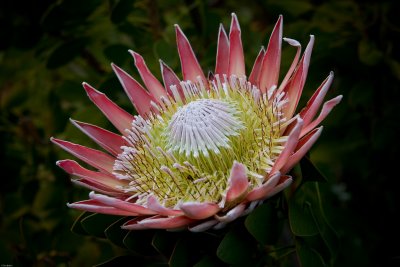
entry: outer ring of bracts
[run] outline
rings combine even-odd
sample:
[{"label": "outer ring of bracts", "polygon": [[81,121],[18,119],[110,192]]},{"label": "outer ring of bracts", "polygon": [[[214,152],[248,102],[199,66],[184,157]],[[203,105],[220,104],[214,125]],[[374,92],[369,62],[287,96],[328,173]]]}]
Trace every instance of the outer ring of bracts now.
[{"label": "outer ring of bracts", "polygon": [[[317,127],[341,100],[342,96],[338,96],[322,104],[333,79],[333,73],[322,83],[299,114],[293,116],[298,104],[306,79],[314,40],[312,35],[302,57],[300,44],[294,40],[282,37],[282,16],[280,16],[273,30],[267,48],[262,48],[256,59],[247,81],[258,87],[262,94],[268,94],[270,88],[275,88],[276,93],[284,93],[289,102],[283,111],[287,118],[292,118],[285,131],[288,138],[281,153],[275,160],[270,172],[262,176],[263,181],[260,186],[252,187],[249,181],[246,166],[239,162],[233,162],[226,190],[219,203],[186,202],[173,209],[164,207],[156,196],[150,195],[144,205],[135,203],[136,199],[121,189],[127,185],[127,181],[119,179],[112,173],[115,159],[126,142],[123,137],[135,118],[119,107],[106,96],[84,82],[83,86],[91,100],[121,133],[117,134],[87,123],[71,120],[73,124],[103,148],[104,152],[54,138],[51,141],[82,161],[94,167],[97,171],[88,170],[72,160],[61,160],[56,163],[69,174],[79,178],[71,180],[76,184],[90,189],[89,199],[70,204],[69,207],[86,211],[113,215],[130,216],[134,218],[121,227],[130,230],[153,229],[188,229],[195,232],[204,231],[211,228],[218,229],[239,217],[248,214],[259,204],[288,187],[293,182],[292,177],[286,175],[314,144],[322,132],[322,126]],[[145,61],[138,53],[130,51],[145,87],[116,65],[112,64],[113,69],[134,107],[141,116],[145,117],[152,112],[156,112],[152,103],[158,103],[162,98],[177,97],[184,99],[184,93],[178,77],[164,62],[160,61],[161,70],[164,86],[157,80],[147,67]],[[215,75],[224,75],[240,77],[246,76],[240,27],[236,15],[232,14],[229,37],[221,25],[218,35]],[[183,76],[183,80],[199,81],[205,85],[209,82],[206,78],[186,37],[178,25],[175,25],[176,35]],[[297,52],[286,75],[278,87],[282,39],[297,48]]]}]

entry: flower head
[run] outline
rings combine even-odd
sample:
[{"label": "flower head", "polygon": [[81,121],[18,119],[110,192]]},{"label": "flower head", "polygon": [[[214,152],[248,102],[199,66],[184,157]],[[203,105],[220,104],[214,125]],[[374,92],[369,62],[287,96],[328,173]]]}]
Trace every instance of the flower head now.
[{"label": "flower head", "polygon": [[[69,174],[79,177],[71,181],[94,191],[89,194],[90,199],[70,204],[70,207],[87,211],[134,217],[121,227],[128,229],[145,229],[152,228],[173,229],[188,228],[192,231],[202,231],[212,228],[221,228],[231,221],[250,212],[261,202],[286,188],[293,180],[287,173],[305,154],[320,136],[323,127],[316,128],[340,100],[341,95],[324,103],[318,117],[316,115],[332,82],[332,72],[320,86],[299,114],[294,115],[305,83],[314,39],[313,35],[301,58],[301,46],[297,41],[282,37],[282,16],[278,19],[266,50],[261,48],[248,79],[246,75],[240,28],[236,15],[232,13],[232,21],[228,37],[221,25],[219,32],[215,72],[206,78],[187,39],[179,27],[175,25],[178,50],[181,62],[183,77],[182,81],[164,62],[160,61],[163,85],[150,72],[141,56],[130,50],[144,84],[145,88],[122,69],[112,63],[113,69],[138,113],[136,117],[124,111],[103,94],[84,82],[83,86],[91,100],[121,133],[117,134],[90,124],[71,120],[73,124],[101,146],[106,152],[96,150],[54,138],[53,142],[84,162],[94,167],[97,171],[86,169],[73,160],[61,160],[56,163]],[[282,81],[278,83],[280,67],[282,39],[298,49],[290,69]]]}]

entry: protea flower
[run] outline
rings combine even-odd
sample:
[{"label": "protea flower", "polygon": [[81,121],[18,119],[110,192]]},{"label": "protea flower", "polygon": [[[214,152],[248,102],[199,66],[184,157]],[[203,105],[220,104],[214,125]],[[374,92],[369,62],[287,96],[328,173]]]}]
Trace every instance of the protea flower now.
[{"label": "protea flower", "polygon": [[[219,29],[215,71],[206,78],[189,43],[179,26],[175,25],[177,44],[183,75],[182,81],[162,60],[160,64],[164,86],[152,75],[142,57],[136,52],[130,51],[145,87],[116,65],[111,66],[139,115],[134,116],[119,107],[103,94],[86,83],[82,85],[92,101],[118,130],[117,134],[87,123],[71,120],[73,124],[85,133],[107,152],[103,152],[65,141],[52,138],[53,142],[79,159],[98,170],[85,169],[73,160],[61,160],[56,163],[68,173],[79,178],[71,181],[94,191],[89,194],[90,199],[67,205],[72,208],[92,212],[134,217],[121,227],[130,230],[155,228],[160,229],[188,229],[192,231],[203,231],[211,228],[218,229],[239,217],[247,214],[263,201],[291,185],[292,179],[287,173],[305,154],[320,136],[323,127],[316,128],[342,97],[337,97],[325,102],[318,116],[316,115],[332,82],[333,72],[328,76],[301,111],[294,116],[306,79],[314,40],[313,35],[300,59],[301,45],[295,40],[282,37],[282,15],[278,20],[274,28],[266,50],[262,48],[257,57],[250,73],[246,75],[240,27],[236,15],[232,14],[229,37],[221,24]],[[282,39],[298,49],[287,75],[278,83],[280,68]]]}]

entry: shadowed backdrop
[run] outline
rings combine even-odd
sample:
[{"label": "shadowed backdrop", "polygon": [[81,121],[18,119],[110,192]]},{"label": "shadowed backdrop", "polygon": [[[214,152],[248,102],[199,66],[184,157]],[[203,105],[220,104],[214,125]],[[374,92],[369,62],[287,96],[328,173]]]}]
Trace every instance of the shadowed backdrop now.
[{"label": "shadowed backdrop", "polygon": [[[202,1],[108,0],[15,1],[5,0],[0,5],[0,147],[1,159],[0,212],[0,264],[12,264],[16,266],[90,266],[120,253],[119,249],[105,241],[76,235],[69,231],[79,212],[67,208],[66,203],[86,198],[88,192],[71,184],[68,176],[55,165],[56,160],[66,158],[67,154],[50,144],[49,138],[53,136],[92,146],[92,142],[69,123],[69,117],[113,129],[87,98],[81,85],[81,81],[86,81],[105,93],[126,110],[134,112],[110,66],[114,62],[139,78],[127,49],[137,51],[144,57],[149,68],[160,78],[159,58],[179,73],[179,59],[175,46],[174,24],[178,23],[190,40],[205,73],[214,68],[217,34],[219,23],[229,28],[230,12],[236,12],[240,21],[248,71],[261,46],[267,44],[270,32],[280,13],[284,16],[284,36],[298,40],[305,46],[311,33],[316,39],[302,104],[333,69],[336,77],[327,98],[342,94],[345,99],[324,122],[324,133],[311,151],[311,159],[328,179],[323,189],[329,193],[325,200],[333,207],[328,213],[341,242],[335,266],[394,266],[400,263],[399,220],[395,218],[399,211],[397,160],[399,148],[398,136],[400,84],[400,26],[398,12],[400,5],[394,1],[348,1],[286,0],[246,1],[214,0]],[[282,69],[283,74],[289,68],[295,49],[284,43]]]}]

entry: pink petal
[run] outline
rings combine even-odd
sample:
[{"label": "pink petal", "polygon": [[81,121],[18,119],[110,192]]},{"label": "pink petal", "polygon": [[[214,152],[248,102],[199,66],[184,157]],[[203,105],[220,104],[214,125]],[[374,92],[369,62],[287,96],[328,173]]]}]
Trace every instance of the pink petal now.
[{"label": "pink petal", "polygon": [[129,221],[122,226],[123,229],[132,230],[138,229],[138,227],[144,229],[148,228],[155,229],[174,229],[189,225],[190,223],[194,222],[194,220],[183,216],[173,217],[163,217],[156,216],[148,218],[138,221]]},{"label": "pink petal", "polygon": [[229,182],[228,189],[226,197],[226,202],[230,202],[234,201],[243,196],[246,192],[248,188],[249,184],[248,178],[246,174],[247,170],[246,166],[242,164],[235,161],[233,164],[228,182]]},{"label": "pink petal", "polygon": [[309,63],[314,42],[314,35],[310,35],[310,40],[306,48],[302,58],[295,73],[286,86],[283,90],[286,94],[286,96],[289,100],[288,104],[284,108],[284,113],[286,118],[291,118],[296,110],[306,79],[308,72]]},{"label": "pink petal", "polygon": [[293,181],[292,177],[287,175],[282,175],[280,178],[278,185],[273,188],[268,195],[268,199],[269,198],[282,191],[288,187]]},{"label": "pink petal", "polygon": [[130,100],[134,106],[136,110],[141,116],[145,116],[147,113],[151,112],[151,102],[157,102],[153,96],[149,94],[149,92],[144,89],[139,83],[123,70],[116,65],[112,63],[112,67],[119,80]]},{"label": "pink petal", "polygon": [[112,196],[119,197],[125,195],[122,191],[119,190],[103,184],[93,180],[85,179],[87,178],[83,178],[81,179],[72,179],[71,182],[81,187],[83,187],[96,192]]},{"label": "pink petal", "polygon": [[256,59],[252,69],[251,73],[249,77],[249,81],[250,83],[259,87],[259,81],[261,66],[265,54],[265,50],[264,47],[261,47],[261,49]]},{"label": "pink petal", "polygon": [[218,221],[216,220],[208,220],[206,221],[191,227],[189,227],[189,231],[194,232],[201,232],[205,231],[209,229],[218,223]]},{"label": "pink petal", "polygon": [[266,92],[270,88],[275,85],[277,86],[279,77],[281,57],[282,34],[283,20],[282,16],[280,15],[271,35],[264,58],[262,64],[260,75],[260,88],[259,88],[262,92]]},{"label": "pink petal", "polygon": [[324,104],[320,113],[318,117],[303,129],[301,133],[301,136],[305,135],[307,133],[313,129],[321,123],[329,114],[334,107],[338,104],[339,104],[343,97],[344,96],[340,95],[336,97],[324,103]]},{"label": "pink petal", "polygon": [[97,213],[112,215],[131,216],[137,216],[138,214],[133,213],[107,206],[97,201],[93,200],[83,200],[85,201],[81,201],[73,203],[67,203],[68,207],[80,210]]},{"label": "pink petal", "polygon": [[144,217],[137,217],[133,219],[128,221],[121,226],[121,229],[130,230],[143,230],[148,229],[150,228],[146,227],[145,226],[138,223],[139,222],[144,219],[142,218]]},{"label": "pink petal", "polygon": [[300,160],[310,149],[317,140],[321,134],[323,128],[322,126],[320,127],[315,129],[305,136],[299,140],[299,141],[295,150],[295,153],[290,156],[286,164],[282,167],[282,172],[285,173],[289,172]]},{"label": "pink petal", "polygon": [[143,215],[149,215],[156,214],[155,212],[140,205],[126,201],[112,197],[107,197],[109,196],[98,194],[93,193],[95,192],[91,192],[89,195],[90,198],[104,204],[105,205],[113,207],[117,209],[124,210],[133,213]]},{"label": "pink petal", "polygon": [[182,31],[176,23],[175,27],[178,50],[182,68],[182,72],[184,80],[189,80],[193,82],[193,83],[197,82],[197,77],[201,77],[200,78],[206,87],[208,83],[200,66],[190,44],[187,38]]},{"label": "pink petal", "polygon": [[263,202],[261,201],[252,201],[243,212],[242,215],[243,216],[245,216],[249,214],[261,203]]},{"label": "pink petal", "polygon": [[137,68],[142,79],[146,87],[152,95],[154,98],[158,99],[162,96],[167,97],[167,94],[164,88],[157,78],[151,73],[146,64],[142,56],[141,56],[137,53],[131,50],[129,50],[129,51],[134,58],[136,68]]},{"label": "pink petal", "polygon": [[197,219],[199,220],[207,218],[214,215],[215,214],[220,210],[220,208],[217,204],[211,203],[188,202],[187,202],[180,205],[180,209],[183,211],[186,216],[193,219]]},{"label": "pink petal", "polygon": [[184,100],[185,98],[182,88],[180,84],[180,80],[179,79],[172,69],[168,66],[161,60],[160,59],[160,64],[162,76],[164,84],[165,87],[169,95],[174,96],[174,99],[177,100],[174,95],[171,89],[171,86],[176,86],[176,88],[178,92],[181,99]]},{"label": "pink petal", "polygon": [[84,168],[75,161],[67,159],[68,160],[60,160],[56,162],[57,165],[69,174],[75,176],[99,182],[108,186],[111,187],[115,188],[115,186],[122,185],[126,185],[128,182],[124,180],[120,180],[116,178],[113,175],[101,172],[92,171],[85,168]]},{"label": "pink petal", "polygon": [[107,96],[100,92],[95,89],[88,84],[83,82],[83,86],[92,102],[98,107],[113,125],[124,135],[126,129],[130,129],[132,121],[134,120],[133,116],[128,113],[122,109],[108,98]]},{"label": "pink petal", "polygon": [[308,124],[309,124],[316,114],[321,105],[326,94],[333,80],[333,72],[330,73],[330,74],[323,82],[315,92],[308,102],[307,103],[307,104],[300,113],[300,117],[303,119],[305,128]]},{"label": "pink petal", "polygon": [[94,125],[70,119],[71,122],[79,129],[87,135],[94,141],[103,148],[115,156],[122,152],[121,146],[125,145],[124,139],[121,136],[106,130]]},{"label": "pink petal", "polygon": [[286,87],[288,81],[292,75],[296,67],[300,57],[301,51],[301,44],[297,41],[293,39],[287,38],[283,38],[283,40],[287,42],[291,45],[297,47],[297,51],[294,59],[288,71],[280,85],[277,91],[280,92]]},{"label": "pink petal", "polygon": [[80,159],[90,165],[96,168],[107,172],[112,174],[114,162],[114,158],[104,153],[94,149],[89,148],[79,145],[66,141],[54,138],[49,139],[57,145],[69,153]]},{"label": "pink petal", "polygon": [[221,78],[223,74],[228,74],[229,64],[229,41],[226,33],[222,24],[220,24],[219,30],[218,41],[217,50],[216,61],[215,74],[217,74],[221,76]]},{"label": "pink petal", "polygon": [[259,187],[254,188],[246,197],[246,201],[253,201],[263,199],[265,199],[276,185],[277,185],[279,181],[281,176],[281,172],[278,171],[269,177],[267,181],[265,182]]},{"label": "pink petal", "polygon": [[281,169],[286,163],[289,157],[293,152],[298,142],[301,130],[303,126],[303,122],[301,118],[297,118],[295,125],[291,131],[288,137],[288,139],[283,150],[276,160],[275,161],[274,165],[269,173],[273,174]]},{"label": "pink petal", "polygon": [[245,209],[246,205],[243,203],[240,204],[229,211],[226,215],[222,216],[214,215],[215,218],[219,221],[223,223],[227,223],[232,221],[240,217]]},{"label": "pink petal", "polygon": [[183,212],[179,210],[170,209],[163,206],[159,203],[157,198],[156,197],[151,195],[147,199],[147,207],[156,213],[161,215],[164,216],[178,216],[183,215]]},{"label": "pink petal", "polygon": [[229,49],[229,75],[235,75],[239,77],[245,76],[245,64],[244,59],[243,48],[241,38],[241,32],[239,23],[236,14],[232,13],[232,18],[229,36],[229,40],[230,44]]},{"label": "pink petal", "polygon": [[226,222],[218,222],[217,224],[213,226],[214,231],[215,230],[219,230],[224,228],[228,223]]}]

